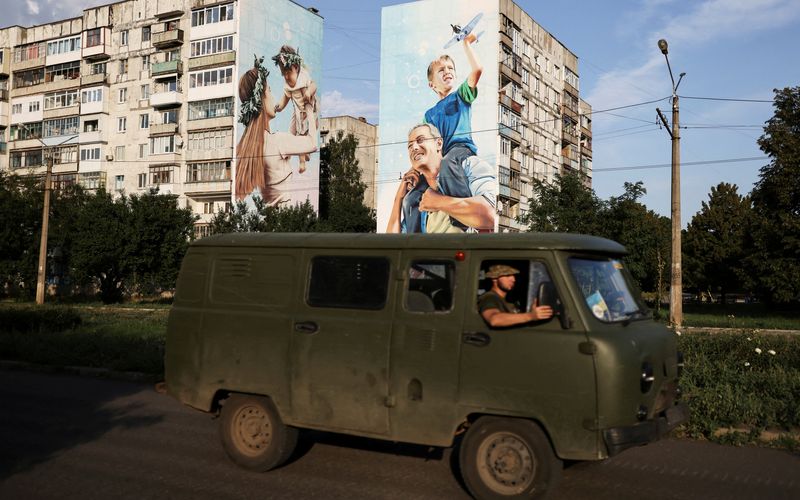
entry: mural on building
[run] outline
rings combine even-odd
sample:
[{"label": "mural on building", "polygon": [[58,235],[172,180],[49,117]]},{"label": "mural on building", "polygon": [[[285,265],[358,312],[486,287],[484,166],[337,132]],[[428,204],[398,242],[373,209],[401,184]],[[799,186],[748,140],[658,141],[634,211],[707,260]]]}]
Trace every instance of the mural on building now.
[{"label": "mural on building", "polygon": [[318,85],[321,74],[322,18],[288,0],[276,0],[270,3],[270,9],[264,9],[260,1],[248,0],[240,2],[240,45],[238,49],[239,79],[237,89],[237,115],[238,119],[234,192],[237,200],[259,195],[270,205],[290,206],[308,201],[316,208],[318,204],[319,182]]},{"label": "mural on building", "polygon": [[497,0],[480,0],[456,3],[442,0],[387,6],[382,11],[380,107],[380,171],[378,193],[378,231],[431,233],[475,231],[488,232],[497,230],[497,158],[499,13]]}]

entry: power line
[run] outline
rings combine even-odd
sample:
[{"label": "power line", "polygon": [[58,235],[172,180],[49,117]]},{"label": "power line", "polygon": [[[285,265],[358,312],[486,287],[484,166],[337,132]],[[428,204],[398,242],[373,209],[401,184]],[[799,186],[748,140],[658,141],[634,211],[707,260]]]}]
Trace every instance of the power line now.
[{"label": "power line", "polygon": [[[742,162],[769,160],[769,157],[763,156],[758,157],[749,157],[725,159],[697,161],[693,162],[682,162],[682,166],[693,165],[705,165]],[[611,171],[642,170],[647,169],[664,168],[668,168],[672,166],[670,162],[665,164],[657,164],[621,167],[599,168],[594,168],[592,172]]]},{"label": "power line", "polygon": [[682,99],[706,100],[717,101],[741,102],[762,103],[773,103],[773,100],[744,99],[738,98],[728,98],[706,97],[682,96],[678,96]]}]

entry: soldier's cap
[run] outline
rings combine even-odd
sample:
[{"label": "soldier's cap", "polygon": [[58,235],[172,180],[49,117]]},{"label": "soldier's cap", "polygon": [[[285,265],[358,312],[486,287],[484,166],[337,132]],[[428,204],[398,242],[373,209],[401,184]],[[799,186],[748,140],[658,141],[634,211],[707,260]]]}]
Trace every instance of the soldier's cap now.
[{"label": "soldier's cap", "polygon": [[490,266],[488,270],[485,274],[487,278],[498,278],[504,276],[519,274],[518,270],[510,266],[500,264],[502,265],[496,265]]}]

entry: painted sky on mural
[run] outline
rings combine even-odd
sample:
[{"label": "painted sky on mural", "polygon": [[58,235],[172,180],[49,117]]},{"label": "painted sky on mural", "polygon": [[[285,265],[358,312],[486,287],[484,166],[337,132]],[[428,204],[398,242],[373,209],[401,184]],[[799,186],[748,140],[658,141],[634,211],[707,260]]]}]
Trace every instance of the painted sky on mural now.
[{"label": "painted sky on mural", "polygon": [[[743,193],[749,192],[766,162],[756,143],[764,123],[773,113],[771,103],[729,101],[716,99],[772,100],[772,89],[800,85],[800,58],[795,51],[800,44],[800,2],[796,0],[619,0],[612,2],[578,1],[567,7],[558,2],[519,0],[518,4],[579,57],[580,93],[595,109],[593,124],[594,189],[602,199],[621,194],[623,182],[643,181],[648,192],[643,201],[656,212],[669,216],[670,141],[667,133],[656,125],[656,108],[669,109],[667,100],[605,112],[599,111],[666,98],[672,91],[664,58],[655,45],[659,37],[669,40],[672,71],[688,73],[680,86],[682,131],[682,193],[684,226],[707,198],[711,187],[721,182],[736,183]],[[329,116],[344,114],[363,116],[373,124],[378,121],[380,35],[380,7],[402,3],[395,0],[377,0],[366,3],[354,0],[317,0],[300,4],[317,8],[325,19],[324,28],[322,115]],[[5,14],[3,24],[33,25],[78,15],[83,8],[108,2],[77,0],[0,0]]]}]

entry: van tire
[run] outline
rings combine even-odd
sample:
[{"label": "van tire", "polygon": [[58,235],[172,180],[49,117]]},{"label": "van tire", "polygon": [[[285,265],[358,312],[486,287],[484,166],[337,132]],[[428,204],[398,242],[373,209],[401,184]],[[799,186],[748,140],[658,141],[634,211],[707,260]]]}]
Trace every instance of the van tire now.
[{"label": "van tire", "polygon": [[555,455],[547,437],[539,426],[534,422],[522,419],[493,417],[480,417],[467,431],[459,453],[459,464],[464,482],[472,495],[479,499],[544,499],[555,487],[561,477],[562,463]]},{"label": "van tire", "polygon": [[224,450],[232,461],[243,468],[260,472],[264,472],[280,466],[290,457],[296,446],[298,437],[298,430],[283,423],[277,410],[269,398],[264,397],[235,394],[226,399],[222,407],[220,423],[220,436]]}]

